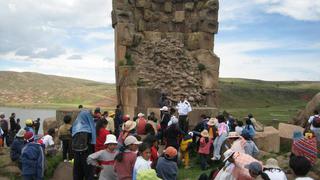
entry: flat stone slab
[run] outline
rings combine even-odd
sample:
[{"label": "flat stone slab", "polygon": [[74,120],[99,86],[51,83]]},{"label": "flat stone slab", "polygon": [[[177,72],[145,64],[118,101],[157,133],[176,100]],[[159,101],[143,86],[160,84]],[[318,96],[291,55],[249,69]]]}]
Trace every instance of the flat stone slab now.
[{"label": "flat stone slab", "polygon": [[279,123],[279,128],[278,126],[279,131],[279,135],[281,138],[292,139],[293,139],[293,133],[296,131],[302,132],[303,134],[304,128],[302,128],[302,127],[290,124],[283,123]]},{"label": "flat stone slab", "polygon": [[271,126],[266,126],[268,127],[264,127],[264,131],[262,132],[256,132],[256,136],[255,136],[254,140],[259,149],[263,151],[270,152],[278,153],[280,150],[280,141],[279,130],[278,130]]}]

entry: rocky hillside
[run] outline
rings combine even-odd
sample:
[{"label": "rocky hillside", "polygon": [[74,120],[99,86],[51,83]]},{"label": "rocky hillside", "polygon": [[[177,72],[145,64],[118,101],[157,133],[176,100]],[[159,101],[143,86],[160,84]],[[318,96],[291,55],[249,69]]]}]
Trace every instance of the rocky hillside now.
[{"label": "rocky hillside", "polygon": [[108,84],[86,80],[71,78],[40,74],[27,72],[21,73],[16,72],[0,71],[0,106],[10,106],[43,107],[73,107],[78,105],[78,104],[106,106],[113,106],[116,104],[115,99],[115,86],[112,84]]}]

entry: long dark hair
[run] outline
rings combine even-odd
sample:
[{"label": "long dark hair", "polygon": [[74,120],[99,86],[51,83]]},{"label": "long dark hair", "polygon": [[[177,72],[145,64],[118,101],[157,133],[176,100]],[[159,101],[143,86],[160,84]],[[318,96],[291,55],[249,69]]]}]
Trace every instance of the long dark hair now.
[{"label": "long dark hair", "polygon": [[260,174],[262,179],[265,180],[271,180],[267,174],[264,172],[262,170]]},{"label": "long dark hair", "polygon": [[96,133],[98,137],[99,133],[99,131],[102,127],[103,129],[103,126],[108,124],[108,121],[105,119],[101,119],[97,121],[96,128]]},{"label": "long dark hair", "polygon": [[119,153],[115,156],[115,160],[119,162],[122,162],[123,158],[124,151],[129,148],[127,147],[129,146],[124,145],[123,146],[119,148]]},{"label": "long dark hair", "polygon": [[145,126],[145,133],[148,134],[155,135],[155,131],[153,127],[150,123],[147,123]]},{"label": "long dark hair", "polygon": [[143,143],[139,145],[138,152],[138,156],[142,156],[142,154],[146,149],[150,149],[150,148],[149,144],[145,143]]}]

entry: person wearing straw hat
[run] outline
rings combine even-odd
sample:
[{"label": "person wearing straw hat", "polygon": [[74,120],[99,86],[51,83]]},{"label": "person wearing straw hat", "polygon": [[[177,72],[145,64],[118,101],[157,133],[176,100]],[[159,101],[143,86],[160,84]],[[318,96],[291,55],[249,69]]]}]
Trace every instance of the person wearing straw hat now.
[{"label": "person wearing straw hat", "polygon": [[117,179],[117,175],[114,170],[113,165],[114,167],[114,159],[117,154],[116,148],[118,143],[116,139],[116,136],[112,134],[108,134],[106,137],[106,141],[104,142],[105,148],[105,149],[99,151],[92,154],[88,156],[87,161],[87,163],[92,165],[95,166],[99,166],[101,165],[102,170],[100,173],[99,180],[115,180]]},{"label": "person wearing straw hat", "polygon": [[208,122],[207,123],[207,129],[209,133],[209,135],[211,139],[215,139],[216,135],[217,137],[217,131],[218,131],[217,127],[219,123],[218,120],[219,119],[214,118],[210,118]]},{"label": "person wearing straw hat", "polygon": [[246,142],[246,140],[237,133],[239,132],[229,132],[227,137],[226,146],[231,149],[237,152],[245,153],[244,146]]},{"label": "person wearing straw hat", "polygon": [[200,134],[201,136],[200,140],[200,144],[198,152],[200,157],[201,164],[201,168],[202,170],[206,170],[208,166],[208,163],[207,163],[210,152],[210,149],[212,145],[212,140],[209,135],[209,132],[207,130],[203,130]]},{"label": "person wearing straw hat", "polygon": [[115,160],[114,169],[118,177],[118,180],[127,180],[132,179],[133,175],[133,171],[134,167],[137,157],[136,151],[138,150],[138,145],[142,143],[142,142],[137,140],[137,138],[131,135],[129,136],[127,136],[124,142],[124,146],[123,146],[119,149],[119,153],[116,155]]},{"label": "person wearing straw hat", "polygon": [[287,180],[286,174],[283,171],[280,167],[279,168],[278,162],[277,160],[273,158],[269,158],[266,162],[265,167],[264,165],[263,171],[268,175],[271,180],[275,179],[278,180]]},{"label": "person wearing straw hat", "polygon": [[25,144],[24,139],[24,135],[26,131],[24,129],[20,129],[16,135],[14,140],[10,148],[10,157],[12,161],[20,163],[19,162],[22,149],[23,148]]},{"label": "person wearing straw hat", "polygon": [[135,130],[136,126],[136,122],[132,121],[133,120],[129,120],[125,122],[122,126],[122,131],[121,131],[119,136],[118,139],[118,145],[122,146],[126,137],[130,135],[134,135],[136,134]]},{"label": "person wearing straw hat", "polygon": [[225,163],[224,167],[221,169],[215,178],[215,180],[234,180],[236,179],[233,175],[232,173],[235,167],[235,163],[234,165],[235,160],[234,160],[233,156],[235,153],[236,152],[231,149],[229,149],[223,153],[224,158],[223,162]]},{"label": "person wearing straw hat", "polygon": [[115,123],[113,118],[115,114],[115,113],[111,111],[112,112],[104,111],[104,113],[102,115],[102,119],[105,119],[107,122],[106,130],[108,130],[111,134],[115,133]]}]

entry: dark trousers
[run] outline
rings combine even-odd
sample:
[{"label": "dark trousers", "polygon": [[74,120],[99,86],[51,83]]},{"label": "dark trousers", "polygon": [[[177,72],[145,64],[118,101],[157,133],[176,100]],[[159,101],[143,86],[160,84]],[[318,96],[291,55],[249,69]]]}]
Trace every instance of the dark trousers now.
[{"label": "dark trousers", "polygon": [[89,146],[88,150],[80,152],[74,152],[74,157],[73,176],[73,180],[93,180],[93,168],[92,166],[87,164],[87,158],[92,152],[93,154],[93,147]]},{"label": "dark trousers", "polygon": [[43,180],[44,178],[37,177],[36,175],[24,175],[22,176],[23,180]]},{"label": "dark trousers", "polygon": [[187,131],[188,133],[188,128],[187,117],[189,116],[185,115],[179,115],[179,126],[181,129],[182,130],[186,133]]},{"label": "dark trousers", "polygon": [[207,162],[208,158],[208,155],[200,153],[199,156],[200,156],[200,160],[201,168],[202,170],[206,170],[206,169],[208,166]]},{"label": "dark trousers", "polygon": [[71,139],[69,140],[62,140],[62,145],[63,150],[62,152],[64,161],[66,159],[70,160],[73,159],[72,147],[71,146],[72,141]]}]

